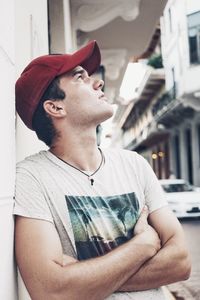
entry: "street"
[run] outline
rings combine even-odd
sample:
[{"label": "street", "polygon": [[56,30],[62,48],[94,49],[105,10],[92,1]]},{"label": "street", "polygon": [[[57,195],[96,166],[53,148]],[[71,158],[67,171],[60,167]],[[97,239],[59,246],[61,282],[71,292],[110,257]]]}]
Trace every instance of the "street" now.
[{"label": "street", "polygon": [[179,300],[200,300],[200,219],[190,219],[186,220],[180,220],[181,223],[185,232],[188,245],[191,254],[192,262],[192,271],[190,279],[186,281],[169,285],[168,287],[175,297]]}]

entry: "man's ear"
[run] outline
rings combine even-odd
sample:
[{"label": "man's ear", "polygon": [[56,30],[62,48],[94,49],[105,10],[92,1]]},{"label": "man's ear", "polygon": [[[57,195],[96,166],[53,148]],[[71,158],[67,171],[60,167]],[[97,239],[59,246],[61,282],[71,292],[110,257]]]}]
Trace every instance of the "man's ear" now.
[{"label": "man's ear", "polygon": [[56,118],[60,118],[66,115],[65,106],[64,108],[64,103],[61,102],[63,101],[58,101],[46,100],[43,105],[44,110],[51,116],[55,117]]}]

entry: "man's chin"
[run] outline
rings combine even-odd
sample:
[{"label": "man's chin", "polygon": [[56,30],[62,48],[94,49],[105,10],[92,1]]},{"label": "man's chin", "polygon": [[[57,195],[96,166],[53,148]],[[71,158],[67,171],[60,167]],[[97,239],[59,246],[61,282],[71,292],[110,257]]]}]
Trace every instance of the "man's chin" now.
[{"label": "man's chin", "polygon": [[114,110],[112,109],[109,111],[105,112],[104,116],[103,114],[102,117],[101,123],[109,119],[113,116],[114,112]]}]

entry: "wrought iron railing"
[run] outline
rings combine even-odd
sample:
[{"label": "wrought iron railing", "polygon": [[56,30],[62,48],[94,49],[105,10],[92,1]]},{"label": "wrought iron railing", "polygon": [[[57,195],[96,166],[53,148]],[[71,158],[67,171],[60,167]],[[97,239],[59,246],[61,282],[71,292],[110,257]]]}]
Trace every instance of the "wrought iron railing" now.
[{"label": "wrought iron railing", "polygon": [[155,116],[159,114],[166,109],[169,104],[170,103],[176,99],[178,90],[177,89],[177,83],[175,83],[172,89],[163,94],[157,101],[152,108],[152,112],[153,116]]}]

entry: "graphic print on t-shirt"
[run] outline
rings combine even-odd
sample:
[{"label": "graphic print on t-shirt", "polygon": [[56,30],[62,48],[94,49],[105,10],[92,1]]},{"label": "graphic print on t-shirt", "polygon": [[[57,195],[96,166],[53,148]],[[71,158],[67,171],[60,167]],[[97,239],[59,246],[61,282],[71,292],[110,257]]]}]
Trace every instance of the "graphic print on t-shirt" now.
[{"label": "graphic print on t-shirt", "polygon": [[108,252],[132,238],[134,226],[139,216],[139,202],[134,192],[126,194],[103,197],[94,196],[65,196],[71,221],[74,235],[78,258],[80,260],[86,259],[99,256]]}]

